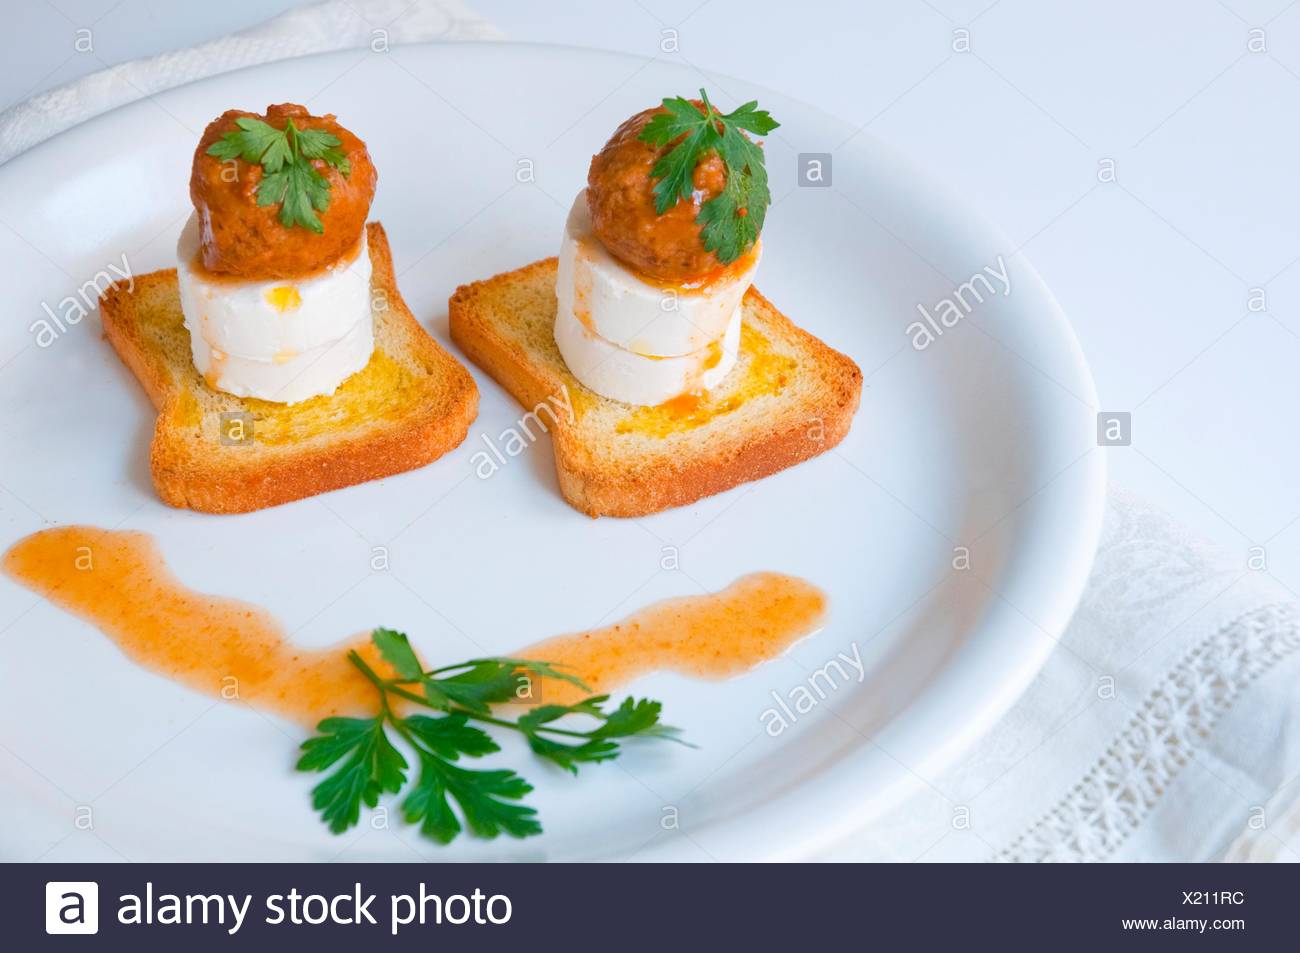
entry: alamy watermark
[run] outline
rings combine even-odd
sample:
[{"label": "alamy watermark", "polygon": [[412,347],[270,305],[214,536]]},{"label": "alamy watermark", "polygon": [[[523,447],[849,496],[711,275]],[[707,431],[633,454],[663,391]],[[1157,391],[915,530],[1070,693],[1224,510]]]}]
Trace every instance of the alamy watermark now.
[{"label": "alamy watermark", "polygon": [[[954,327],[978,305],[983,304],[986,298],[1000,293],[1003,297],[1009,296],[1011,288],[1009,272],[1003,258],[1000,254],[997,258],[997,269],[987,266],[956,287],[948,296],[942,298],[929,309],[922,303],[917,303],[916,307],[922,318],[907,325],[906,332],[911,339],[912,347],[918,351],[925,350],[948,330]],[[994,288],[994,281],[1001,286],[1000,291]]]},{"label": "alamy watermark", "polygon": [[57,309],[44,300],[40,303],[45,315],[29,325],[29,332],[34,333],[38,348],[47,348],[79,323],[99,306],[99,300],[106,290],[118,281],[124,281],[128,292],[134,291],[134,277],[127,256],[124,252],[121,256],[121,268],[115,263],[109,263],[73,292],[58,302]]},{"label": "alamy watermark", "polygon": [[522,453],[542,434],[550,431],[544,418],[549,418],[552,427],[559,421],[558,412],[562,412],[569,423],[573,424],[575,419],[571,398],[566,386],[561,386],[559,394],[550,395],[517,421],[515,425],[502,431],[494,441],[486,432],[480,436],[488,449],[476,451],[470,461],[479,479],[486,479],[493,475],[512,458]]},{"label": "alamy watermark", "polygon": [[854,641],[851,655],[841,651],[820,668],[810,673],[806,679],[783,694],[773,689],[770,695],[775,704],[760,713],[759,717],[768,736],[777,737],[797,722],[799,718],[813,710],[832,693],[851,680],[861,685],[865,678],[865,664],[861,658],[859,645]]}]

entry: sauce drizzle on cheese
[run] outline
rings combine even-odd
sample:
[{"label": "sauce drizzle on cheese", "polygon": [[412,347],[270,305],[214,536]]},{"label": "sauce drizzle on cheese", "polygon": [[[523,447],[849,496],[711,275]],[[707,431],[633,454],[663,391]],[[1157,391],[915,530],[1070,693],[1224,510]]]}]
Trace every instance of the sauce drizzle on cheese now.
[{"label": "sauce drizzle on cheese", "polygon": [[[280,623],[265,609],[239,600],[197,592],[185,586],[169,570],[153,538],[139,532],[68,526],[40,531],[17,542],[3,557],[6,574],[68,611],[99,627],[132,661],[202,693],[272,711],[308,725],[333,714],[364,715],[374,712],[375,690],[346,659],[348,649],[356,648],[377,669],[384,671],[365,633],[319,650],[294,646]],[[739,674],[776,655],[819,626],[827,604],[823,592],[801,579],[774,573],[757,573],[743,577],[719,593],[673,599],[650,606],[613,625],[545,640],[511,655],[565,664],[595,692],[606,692],[650,671],[670,670],[695,677],[717,679]],[[539,694],[544,703],[571,701],[582,695],[574,686],[548,680]],[[457,659],[426,659],[426,664],[446,664]]]}]

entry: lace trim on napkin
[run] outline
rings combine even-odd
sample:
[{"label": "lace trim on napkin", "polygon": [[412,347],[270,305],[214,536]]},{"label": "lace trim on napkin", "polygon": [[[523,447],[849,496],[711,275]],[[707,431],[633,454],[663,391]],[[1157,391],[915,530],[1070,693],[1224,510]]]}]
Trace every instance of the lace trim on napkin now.
[{"label": "lace trim on napkin", "polygon": [[1235,619],[1193,648],[1148,695],[1142,706],[1080,782],[1043,818],[995,857],[1003,862],[1102,861],[1119,848],[1149,813],[1197,747],[1241,693],[1256,678],[1300,647],[1300,627],[1296,605],[1289,603],[1264,605]]}]

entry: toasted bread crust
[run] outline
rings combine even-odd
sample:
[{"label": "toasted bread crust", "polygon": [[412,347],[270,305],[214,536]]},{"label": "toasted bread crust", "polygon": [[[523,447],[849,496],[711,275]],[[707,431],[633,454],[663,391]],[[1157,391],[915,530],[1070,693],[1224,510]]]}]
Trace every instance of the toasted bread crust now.
[{"label": "toasted bread crust", "polygon": [[100,300],[101,317],[104,334],[119,356],[143,387],[156,410],[161,410],[171,388],[169,375],[161,355],[151,350],[143,339],[140,327],[132,319],[131,296],[151,294],[177,284],[175,268],[139,275],[128,281],[117,281],[104,290]]},{"label": "toasted bread crust", "polygon": [[[792,416],[784,426],[746,435],[739,440],[694,457],[621,461],[618,467],[599,462],[571,423],[560,417],[552,429],[558,482],[565,501],[589,516],[638,517],[683,505],[769,475],[816,456],[836,446],[848,432],[860,400],[863,375],[854,361],[791,323],[752,287],[746,300],[768,311],[812,358],[824,378],[830,382],[827,397],[808,414]],[[512,283],[538,280],[554,273],[557,259],[547,258],[508,273],[458,288],[449,301],[450,331],[454,343],[526,408],[537,406],[566,384],[555,369],[536,362],[520,344],[498,332],[490,317],[493,292]],[[814,417],[820,425],[820,440],[809,440],[807,423]]]},{"label": "toasted bread crust", "polygon": [[150,294],[176,295],[176,272],[172,269],[151,273],[111,287],[104,294],[101,307],[105,336],[144,388],[159,413],[150,454],[151,472],[158,495],[170,505],[214,513],[244,513],[422,467],[462,443],[477,413],[478,391],[467,370],[428,335],[407,308],[397,289],[388,242],[381,224],[367,225],[372,265],[372,283],[387,300],[390,321],[396,322],[406,348],[420,363],[437,368],[441,379],[438,393],[420,392],[398,420],[358,432],[335,434],[328,442],[279,448],[274,453],[252,454],[224,452],[199,432],[175,425],[185,377],[143,333],[136,306]]}]

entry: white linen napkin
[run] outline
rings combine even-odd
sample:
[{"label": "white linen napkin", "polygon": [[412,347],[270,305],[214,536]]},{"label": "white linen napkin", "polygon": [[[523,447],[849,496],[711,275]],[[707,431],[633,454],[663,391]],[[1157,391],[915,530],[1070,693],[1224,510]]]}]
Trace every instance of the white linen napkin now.
[{"label": "white linen napkin", "polygon": [[[934,778],[916,778],[915,791],[861,831],[821,857],[840,860],[1300,860],[1300,626],[1300,608],[1263,570],[1209,551],[1155,510],[1113,487],[1096,566],[1074,619],[1036,680],[1006,716],[969,752]],[[457,0],[333,0],[284,14],[252,29],[197,47],[113,67],[0,112],[0,163],[86,118],[175,85],[249,65],[372,43],[376,27],[388,30],[388,43],[499,38],[501,34]]]},{"label": "white linen napkin", "polygon": [[1254,569],[1245,555],[1231,560],[1193,538],[1156,509],[1112,485],[1097,560],[1079,607],[1056,649],[1024,695],[978,744],[935,778],[916,778],[915,790],[853,838],[825,853],[824,859],[1067,861],[1124,861],[1300,860],[1300,606],[1258,563]]},{"label": "white linen napkin", "polygon": [[239,33],[194,47],[114,66],[36,96],[0,112],[0,163],[76,124],[127,103],[191,81],[253,65],[310,54],[369,46],[383,30],[386,43],[394,44],[440,40],[487,40],[504,38],[500,31],[470,10],[461,0],[331,0],[295,9]]}]

